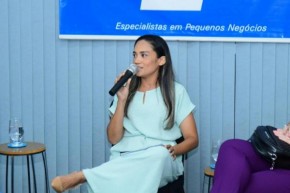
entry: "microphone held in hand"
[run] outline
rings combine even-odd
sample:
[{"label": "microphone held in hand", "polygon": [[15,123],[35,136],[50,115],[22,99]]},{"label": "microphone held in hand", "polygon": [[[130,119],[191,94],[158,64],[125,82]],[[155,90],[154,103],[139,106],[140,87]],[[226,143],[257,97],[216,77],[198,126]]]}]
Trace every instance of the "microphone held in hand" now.
[{"label": "microphone held in hand", "polygon": [[108,93],[112,96],[114,96],[119,89],[127,82],[127,80],[137,73],[138,69],[138,68],[135,64],[131,64],[128,69],[127,69],[125,73],[115,84]]}]

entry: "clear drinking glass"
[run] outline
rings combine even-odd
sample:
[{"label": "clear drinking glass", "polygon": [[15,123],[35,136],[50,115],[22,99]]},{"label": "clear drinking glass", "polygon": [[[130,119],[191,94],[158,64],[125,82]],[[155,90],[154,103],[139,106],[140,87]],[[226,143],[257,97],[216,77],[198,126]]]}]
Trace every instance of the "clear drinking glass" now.
[{"label": "clear drinking glass", "polygon": [[212,142],[211,151],[210,166],[213,170],[215,167],[215,166],[218,156],[219,149],[221,144],[221,140],[216,140],[218,141],[214,141]]},{"label": "clear drinking glass", "polygon": [[23,139],[24,131],[23,126],[21,120],[15,117],[9,120],[9,132],[10,142],[10,146],[15,147],[19,147],[23,146]]}]

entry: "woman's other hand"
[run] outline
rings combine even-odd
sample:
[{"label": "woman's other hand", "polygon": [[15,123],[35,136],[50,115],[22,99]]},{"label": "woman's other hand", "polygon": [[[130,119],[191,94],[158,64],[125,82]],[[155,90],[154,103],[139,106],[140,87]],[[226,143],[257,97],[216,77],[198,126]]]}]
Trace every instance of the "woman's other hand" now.
[{"label": "woman's other hand", "polygon": [[169,152],[174,160],[176,159],[175,148],[175,146],[169,145],[165,145],[165,146],[169,151]]}]

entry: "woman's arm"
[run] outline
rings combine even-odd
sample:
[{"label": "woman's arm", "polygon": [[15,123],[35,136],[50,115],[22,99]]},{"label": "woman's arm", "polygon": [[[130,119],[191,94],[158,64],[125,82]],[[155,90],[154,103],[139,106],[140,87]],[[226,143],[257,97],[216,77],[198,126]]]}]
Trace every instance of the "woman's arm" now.
[{"label": "woman's arm", "polygon": [[123,136],[124,132],[123,123],[124,115],[125,101],[122,101],[118,100],[118,102],[116,110],[114,114],[111,118],[109,123],[107,127],[107,135],[108,139],[111,144],[115,144],[121,140]]},{"label": "woman's arm", "polygon": [[184,141],[174,146],[167,145],[167,147],[174,158],[178,155],[184,154],[188,152],[197,147],[199,142],[198,137],[198,135],[195,120],[193,114],[194,113],[190,113],[181,123],[180,125],[181,131],[183,135]]},{"label": "woman's arm", "polygon": [[[129,87],[131,80],[130,78],[125,85],[117,92],[118,100],[116,110],[112,117],[111,118],[109,123],[107,127],[107,135],[108,139],[111,144],[115,144],[119,142],[122,138],[124,134],[124,131],[123,122],[125,114],[124,112],[125,106],[129,91]],[[124,73],[123,73],[114,81],[117,82]]]}]

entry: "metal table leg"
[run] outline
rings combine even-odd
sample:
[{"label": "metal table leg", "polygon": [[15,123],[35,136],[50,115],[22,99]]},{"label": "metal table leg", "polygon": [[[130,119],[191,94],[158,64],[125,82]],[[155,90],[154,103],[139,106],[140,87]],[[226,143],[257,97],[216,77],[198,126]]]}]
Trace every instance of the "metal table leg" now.
[{"label": "metal table leg", "polygon": [[14,156],[12,156],[11,159],[11,193],[14,193]]},{"label": "metal table leg", "polygon": [[37,193],[36,179],[35,172],[34,162],[33,155],[31,155],[32,167],[33,176],[34,186],[34,192]]},{"label": "metal table leg", "polygon": [[47,163],[46,152],[44,151],[43,153],[42,151],[42,155],[44,167],[45,177],[46,189],[46,193],[49,193],[50,192],[48,178]]},{"label": "metal table leg", "polygon": [[29,156],[28,155],[26,156],[27,160],[27,167],[28,177],[28,181],[29,193],[31,193],[31,188],[30,175],[30,169]]},{"label": "metal table leg", "polygon": [[7,154],[6,159],[6,192],[8,193],[8,167],[9,157]]}]

